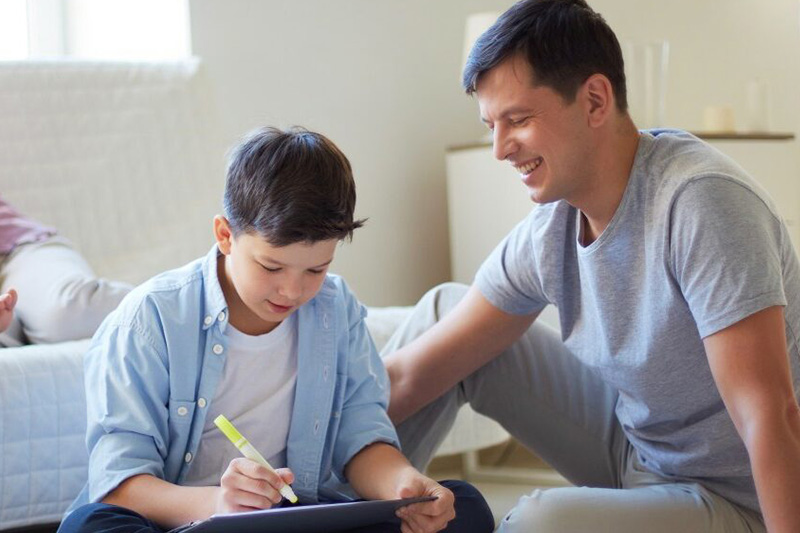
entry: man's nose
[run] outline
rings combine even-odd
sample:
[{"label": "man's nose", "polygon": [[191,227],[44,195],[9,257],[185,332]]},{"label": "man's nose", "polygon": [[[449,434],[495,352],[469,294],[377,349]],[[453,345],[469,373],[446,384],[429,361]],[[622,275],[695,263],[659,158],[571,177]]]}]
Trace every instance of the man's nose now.
[{"label": "man's nose", "polygon": [[493,136],[493,154],[495,158],[502,161],[508,159],[516,150],[516,143],[506,128],[501,125],[496,125],[492,132]]}]

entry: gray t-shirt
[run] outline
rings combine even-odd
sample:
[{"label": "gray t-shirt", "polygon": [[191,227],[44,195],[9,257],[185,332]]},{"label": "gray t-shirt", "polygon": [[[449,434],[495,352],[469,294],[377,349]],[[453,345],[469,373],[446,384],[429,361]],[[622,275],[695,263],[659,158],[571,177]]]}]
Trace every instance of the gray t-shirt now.
[{"label": "gray t-shirt", "polygon": [[770,198],[738,165],[712,147],[685,132],[662,130],[642,133],[628,184],[618,209],[604,232],[589,247],[579,244],[580,212],[564,201],[538,206],[503,240],[478,271],[475,282],[486,298],[497,307],[512,314],[531,314],[552,303],[558,310],[563,340],[571,352],[620,393],[615,413],[645,468],[675,480],[693,479],[728,499],[752,509],[759,509],[747,452],[723,404],[710,371],[702,339],[770,306],[783,305],[795,394],[800,397],[800,362],[796,334],[800,329],[800,280],[797,257],[785,226]]}]

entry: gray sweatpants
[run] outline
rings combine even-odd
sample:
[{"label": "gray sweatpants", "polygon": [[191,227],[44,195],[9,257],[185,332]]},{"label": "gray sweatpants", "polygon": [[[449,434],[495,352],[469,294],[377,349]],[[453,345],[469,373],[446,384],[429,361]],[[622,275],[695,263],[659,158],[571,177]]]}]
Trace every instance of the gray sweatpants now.
[{"label": "gray sweatpants", "polygon": [[[536,322],[525,335],[505,352],[399,426],[398,431],[403,450],[417,468],[424,469],[452,426],[458,410],[466,401],[475,410],[496,420],[515,438],[538,455],[576,486],[538,490],[522,496],[514,509],[501,521],[498,532],[612,532],[617,533],[764,532],[765,528],[759,513],[738,506],[692,482],[675,482],[644,470],[613,413],[617,395],[569,353],[556,330]],[[468,289],[464,285],[444,284],[427,293],[381,352],[385,355],[410,342],[435,323],[457,303]]]},{"label": "gray sweatpants", "polygon": [[21,245],[9,254],[4,256],[0,255],[0,294],[11,288],[16,289],[19,297],[15,312],[14,320],[6,332],[0,334],[0,346],[16,346],[26,342],[37,343],[50,343],[91,337],[105,316],[116,307],[121,300],[132,288],[130,284],[97,278],[91,267],[66,239],[56,236],[40,242]]}]

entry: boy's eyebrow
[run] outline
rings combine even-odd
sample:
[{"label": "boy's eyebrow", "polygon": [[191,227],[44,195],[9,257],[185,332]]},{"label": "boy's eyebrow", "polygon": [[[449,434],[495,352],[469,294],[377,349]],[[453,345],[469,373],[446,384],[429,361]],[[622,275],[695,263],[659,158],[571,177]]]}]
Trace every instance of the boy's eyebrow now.
[{"label": "boy's eyebrow", "polygon": [[[259,259],[264,262],[268,262],[280,266],[288,266],[281,262],[268,257],[269,256],[261,256]],[[308,268],[321,268],[327,266],[333,261],[333,257],[327,261],[319,265]]]}]

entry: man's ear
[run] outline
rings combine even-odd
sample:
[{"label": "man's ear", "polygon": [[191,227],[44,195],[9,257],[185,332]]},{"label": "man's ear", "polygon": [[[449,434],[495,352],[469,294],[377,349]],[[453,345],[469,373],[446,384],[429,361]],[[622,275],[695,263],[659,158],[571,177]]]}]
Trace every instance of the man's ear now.
[{"label": "man's ear", "polygon": [[213,228],[215,237],[219,250],[225,255],[229,255],[231,251],[231,244],[233,237],[229,222],[223,215],[215,215],[213,222]]},{"label": "man's ear", "polygon": [[586,106],[587,117],[589,127],[595,128],[603,125],[612,113],[615,112],[615,100],[612,86],[609,80],[605,75],[599,74],[594,74],[588,78],[581,87],[579,91]]}]

